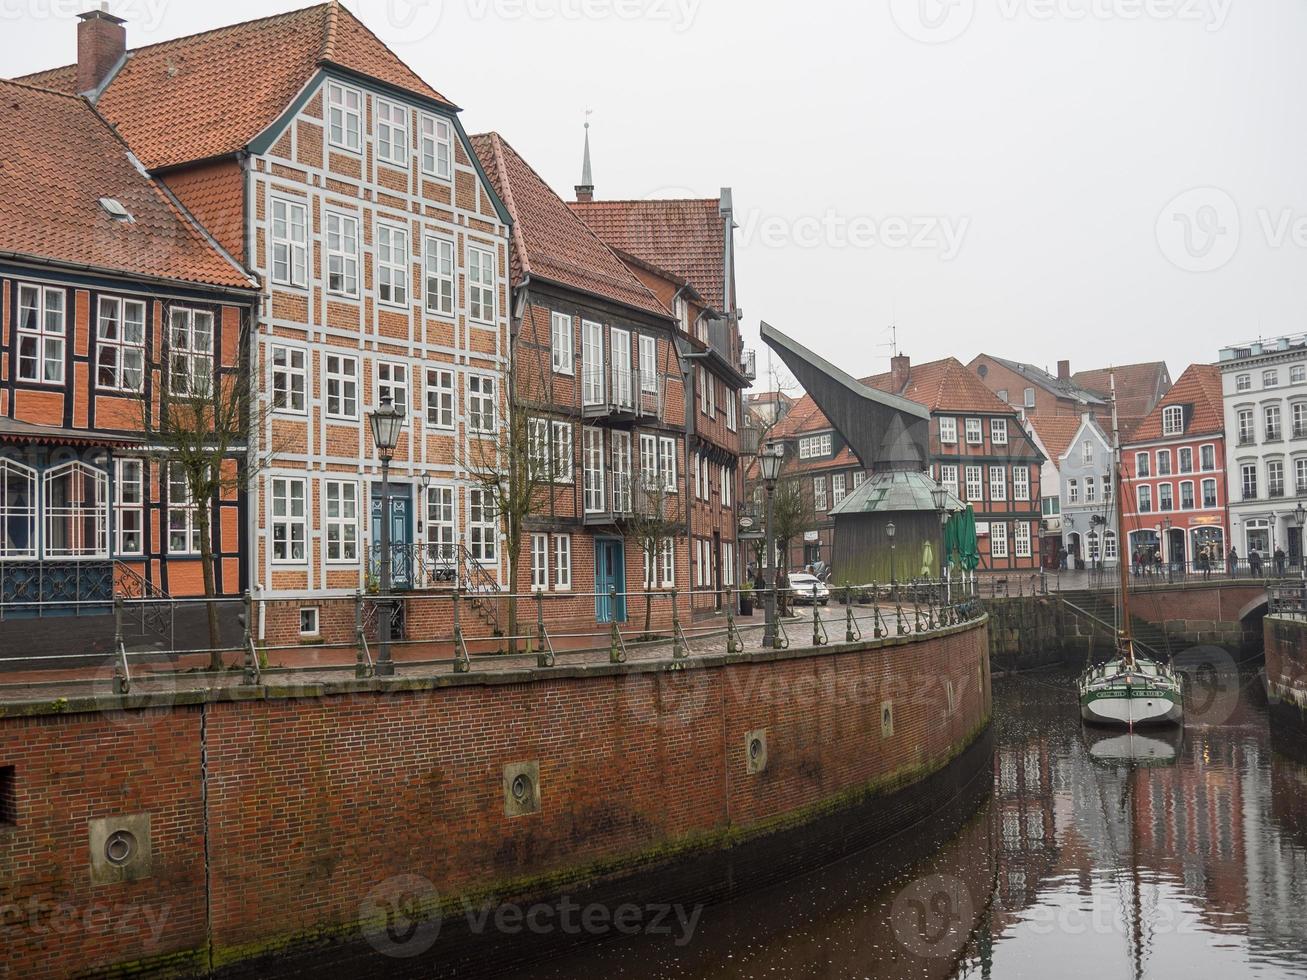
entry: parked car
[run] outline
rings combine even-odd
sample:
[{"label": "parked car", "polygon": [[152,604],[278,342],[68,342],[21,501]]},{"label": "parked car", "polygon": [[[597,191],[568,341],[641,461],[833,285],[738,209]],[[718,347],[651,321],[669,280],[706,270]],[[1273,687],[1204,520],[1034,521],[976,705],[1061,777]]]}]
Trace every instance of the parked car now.
[{"label": "parked car", "polygon": [[814,575],[804,572],[789,573],[788,579],[792,600],[796,604],[811,604],[814,600],[821,605],[828,605],[830,597],[829,588]]}]

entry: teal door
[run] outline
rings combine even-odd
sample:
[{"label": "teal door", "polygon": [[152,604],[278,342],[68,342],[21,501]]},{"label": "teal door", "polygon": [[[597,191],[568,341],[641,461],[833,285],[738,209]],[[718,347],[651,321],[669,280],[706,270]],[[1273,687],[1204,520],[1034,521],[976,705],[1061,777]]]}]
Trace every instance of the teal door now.
[{"label": "teal door", "polygon": [[625,571],[624,542],[619,539],[595,538],[595,571],[596,618],[599,623],[626,622]]},{"label": "teal door", "polygon": [[[391,505],[391,538],[392,582],[395,589],[407,589],[413,586],[413,560],[414,550],[411,546],[413,535],[413,524],[411,502],[412,487],[392,483],[390,487]],[[380,483],[373,483],[371,490],[371,551],[370,574],[380,583],[381,536],[381,523],[383,510],[382,487]]]}]

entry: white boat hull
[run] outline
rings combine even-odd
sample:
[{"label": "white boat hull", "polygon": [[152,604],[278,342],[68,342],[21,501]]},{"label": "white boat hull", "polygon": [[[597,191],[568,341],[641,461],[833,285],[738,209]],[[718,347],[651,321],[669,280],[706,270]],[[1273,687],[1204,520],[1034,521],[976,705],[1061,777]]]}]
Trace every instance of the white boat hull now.
[{"label": "white boat hull", "polygon": [[1183,722],[1182,680],[1171,669],[1147,660],[1133,661],[1116,660],[1099,668],[1088,671],[1081,679],[1079,688],[1082,719],[1088,723],[1129,728],[1152,726],[1178,725]]},{"label": "white boat hull", "polygon": [[1177,725],[1183,721],[1183,706],[1163,696],[1158,695],[1153,697],[1130,696],[1124,697],[1100,696],[1088,701],[1082,701],[1081,713],[1083,720],[1089,723],[1125,727],[1145,727],[1151,725]]}]

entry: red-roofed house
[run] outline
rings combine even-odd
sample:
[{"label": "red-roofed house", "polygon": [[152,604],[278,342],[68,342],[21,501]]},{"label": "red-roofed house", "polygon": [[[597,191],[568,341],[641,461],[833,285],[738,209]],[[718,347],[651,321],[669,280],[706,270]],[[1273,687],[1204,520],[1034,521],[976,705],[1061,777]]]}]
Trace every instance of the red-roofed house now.
[{"label": "red-roofed house", "polygon": [[505,414],[503,383],[508,353],[508,212],[482,173],[451,102],[421,79],[337,0],[130,50],[123,21],[99,10],[81,16],[77,64],[31,76],[29,80],[90,98],[140,161],[205,224],[219,244],[261,278],[264,292],[248,356],[271,420],[255,437],[259,451],[274,446],[277,454],[253,491],[248,514],[248,576],[265,617],[257,629],[269,645],[354,633],[349,603],[317,604],[319,597],[348,597],[376,582],[382,512],[379,459],[368,431],[368,413],[386,397],[404,409],[406,425],[391,470],[395,582],[402,589],[421,584],[430,561],[458,566],[465,577],[503,581],[499,523],[484,491],[465,469],[470,447],[498,434]]},{"label": "red-roofed house", "polygon": [[[0,606],[7,621],[63,613],[104,612],[112,596],[204,595],[197,512],[183,477],[152,460],[146,432],[158,424],[159,392],[190,377],[225,378],[243,369],[258,293],[254,276],[212,240],[160,182],[143,172],[122,140],[85,99],[10,81],[0,85],[0,323]],[[238,595],[247,580],[240,561],[245,532],[239,519],[246,497],[232,485],[207,502],[217,595]],[[15,656],[25,644],[48,655],[71,645],[84,655],[96,646],[69,626],[26,636],[22,624],[6,622],[4,648]],[[162,637],[152,631],[126,640],[157,643]],[[243,452],[227,460],[233,474],[243,466]],[[101,625],[98,642],[113,628]]]},{"label": "red-roofed house", "polygon": [[1122,450],[1128,483],[1123,501],[1125,526],[1131,552],[1161,546],[1163,561],[1179,563],[1197,562],[1205,547],[1219,570],[1230,542],[1225,460],[1224,409],[1220,368],[1215,365],[1192,365],[1134,429]]}]

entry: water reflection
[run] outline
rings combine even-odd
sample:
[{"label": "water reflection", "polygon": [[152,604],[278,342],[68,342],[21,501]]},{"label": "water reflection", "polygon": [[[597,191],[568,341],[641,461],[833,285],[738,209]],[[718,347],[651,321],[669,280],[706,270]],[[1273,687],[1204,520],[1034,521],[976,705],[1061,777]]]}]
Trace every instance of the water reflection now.
[{"label": "water reflection", "polygon": [[747,977],[1104,978],[1307,977],[1307,759],[1273,751],[1255,675],[1237,678],[1238,697],[1207,724],[1192,724],[1174,736],[1142,734],[1133,740],[1111,732],[1087,734],[1079,722],[1072,678],[1043,675],[995,681],[996,745],[993,798],[947,840],[915,838],[932,856],[904,867],[907,842],[895,842],[763,892],[706,911],[692,943],[680,949],[644,937],[592,948],[524,971],[521,976],[667,978]]}]

